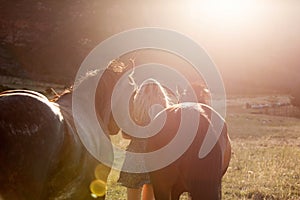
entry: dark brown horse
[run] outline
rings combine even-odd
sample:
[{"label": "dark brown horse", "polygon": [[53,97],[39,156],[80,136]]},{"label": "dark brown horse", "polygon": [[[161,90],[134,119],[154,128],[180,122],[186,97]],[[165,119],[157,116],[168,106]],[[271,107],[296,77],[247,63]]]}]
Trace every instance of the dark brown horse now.
[{"label": "dark brown horse", "polygon": [[[111,167],[101,166],[102,171],[95,176],[95,169],[102,164],[92,156],[82,143],[74,125],[72,110],[72,92],[67,92],[60,96],[55,102],[51,102],[44,96],[36,92],[24,90],[17,90],[13,91],[7,91],[0,94],[0,198],[11,200],[72,199],[94,199],[89,188],[91,182],[97,178],[106,182]],[[111,90],[121,74],[116,72],[113,67],[109,67],[103,74],[95,96],[96,101],[95,105],[98,119],[106,134],[116,134],[119,130],[111,116],[110,109],[105,107],[110,105]],[[80,87],[95,77],[91,76],[77,86]],[[107,154],[113,159],[113,152],[108,150]],[[104,200],[104,196],[99,198]]]},{"label": "dark brown horse", "polygon": [[[174,162],[163,168],[150,173],[151,181],[153,185],[156,198],[162,200],[177,200],[183,192],[189,192],[193,200],[194,199],[221,199],[221,180],[226,171],[229,164],[231,153],[229,139],[227,133],[227,128],[225,123],[218,141],[208,155],[200,160],[199,156],[199,152],[206,134],[212,134],[208,132],[209,125],[214,126],[214,123],[209,118],[212,112],[216,112],[210,107],[202,104],[190,103],[182,103],[170,107],[166,109],[167,115],[167,120],[163,129],[159,133],[148,140],[147,147],[147,151],[157,150],[166,145],[174,138],[178,130],[181,119],[181,114],[184,110],[191,114],[195,112],[200,114],[199,125],[195,138],[186,151]],[[187,129],[185,134],[191,134]],[[162,154],[161,159],[167,159]],[[224,122],[221,116],[219,120]]]},{"label": "dark brown horse", "polygon": [[[141,125],[146,125],[151,122],[148,113],[152,104],[160,104],[164,107],[167,114],[167,118],[163,128],[158,134],[148,138],[146,148],[147,152],[152,152],[158,150],[167,145],[174,139],[178,131],[181,120],[181,114],[186,111],[187,113],[189,123],[193,123],[196,119],[190,117],[194,116],[199,117],[199,124],[196,130],[196,134],[191,143],[178,159],[163,168],[150,172],[151,183],[153,184],[155,198],[159,200],[177,200],[183,192],[189,192],[193,199],[221,199],[221,183],[222,177],[225,173],[229,164],[231,152],[230,141],[227,132],[227,127],[224,119],[209,106],[202,103],[186,103],[172,104],[172,102],[167,102],[171,99],[165,89],[157,82],[153,81],[149,84],[143,85],[138,89],[134,99],[132,105],[132,117]],[[214,127],[218,125],[217,123],[223,124],[220,136],[215,135],[216,143],[208,155],[203,158],[199,159],[199,152],[206,134],[216,134],[208,131],[209,126]],[[168,160],[169,154],[161,154],[158,161],[152,159],[151,162],[160,162],[164,160]],[[188,137],[192,134],[189,128],[191,124],[187,124],[184,134]],[[212,114],[218,117],[213,122],[210,118]],[[152,166],[150,164],[146,159],[146,165]],[[177,147],[179,149],[181,144],[179,143]],[[203,102],[203,99],[198,100]],[[157,119],[160,119],[158,114]]]}]

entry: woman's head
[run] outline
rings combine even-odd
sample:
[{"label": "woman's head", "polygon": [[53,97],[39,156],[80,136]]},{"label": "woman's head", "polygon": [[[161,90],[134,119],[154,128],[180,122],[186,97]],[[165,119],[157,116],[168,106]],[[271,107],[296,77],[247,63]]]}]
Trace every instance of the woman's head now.
[{"label": "woman's head", "polygon": [[[144,126],[150,123],[151,119],[150,117],[151,113],[149,112],[153,109],[151,109],[152,106],[158,104],[163,108],[167,108],[168,107],[174,103],[171,98],[170,94],[157,80],[153,79],[148,79],[144,81],[143,81],[140,86],[137,87],[134,94],[131,99],[130,104],[130,111],[131,116],[135,123],[139,125]],[[158,113],[153,113],[156,114]]]}]

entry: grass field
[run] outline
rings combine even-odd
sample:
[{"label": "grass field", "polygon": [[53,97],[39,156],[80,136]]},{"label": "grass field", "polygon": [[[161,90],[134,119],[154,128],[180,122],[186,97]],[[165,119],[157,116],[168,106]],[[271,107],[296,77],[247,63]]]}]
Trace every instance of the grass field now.
[{"label": "grass field", "polygon": [[[257,103],[284,102],[288,101],[288,97],[283,95],[271,96],[273,95],[261,95],[257,96],[233,96],[228,98],[227,105],[227,114],[226,118],[229,134],[232,140],[232,158],[227,172],[223,178],[222,192],[224,200],[240,200],[244,199],[263,200],[300,200],[300,119],[299,110],[291,107],[279,111],[271,111],[269,115],[257,113],[245,108],[245,103]],[[119,186],[117,183],[119,172],[113,171],[110,175],[108,182],[107,200],[126,200],[126,188]],[[126,142],[120,140],[118,137],[111,139],[115,142],[122,142],[121,146],[126,146]],[[187,195],[182,195],[181,200],[188,199]],[[272,113],[279,114],[283,116],[273,115]]]},{"label": "grass field", "polygon": [[[229,132],[232,139],[233,153],[230,165],[226,174],[223,180],[223,199],[256,199],[254,200],[275,199],[300,199],[300,119],[292,117],[257,114],[251,114],[248,110],[244,109],[242,105],[237,103],[232,103],[228,108],[227,123],[228,121]],[[248,99],[248,101],[257,101],[257,97]]]},{"label": "grass field", "polygon": [[[244,103],[249,102],[266,101],[270,100],[274,101],[275,97],[268,97],[264,96],[260,97],[232,97],[228,99],[227,115],[226,119],[228,124],[229,131],[232,141],[233,152],[231,162],[227,172],[223,178],[223,183],[222,187],[223,199],[230,200],[235,199],[239,200],[243,199],[266,200],[296,200],[300,199],[300,119],[292,117],[257,114],[253,114],[248,110],[244,108]],[[114,171],[110,176],[108,186],[107,199],[112,200],[117,200],[126,199],[126,189],[118,185],[116,182],[118,178],[118,172]],[[283,96],[277,96],[278,101],[287,99]],[[186,195],[182,195],[181,199],[188,199]]]}]

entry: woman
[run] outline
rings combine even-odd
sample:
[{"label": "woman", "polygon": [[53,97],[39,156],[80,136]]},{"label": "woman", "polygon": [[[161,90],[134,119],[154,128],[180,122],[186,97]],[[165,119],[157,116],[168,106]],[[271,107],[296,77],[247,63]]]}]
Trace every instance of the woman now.
[{"label": "woman", "polygon": [[[166,108],[173,104],[170,96],[166,90],[162,86],[159,82],[154,79],[147,79],[136,89],[135,93],[132,97],[130,101],[130,112],[131,117],[136,124],[140,126],[144,126],[148,125],[152,121],[149,115],[149,111],[156,112],[150,107],[155,104],[160,104],[164,108]],[[127,200],[140,200],[141,198],[144,200],[150,200],[154,199],[153,190],[152,186],[150,183],[150,178],[148,173],[131,173],[122,171],[120,174],[119,183],[127,188]],[[127,151],[138,153],[143,153],[146,149],[146,142],[147,138],[139,138],[133,137],[126,133],[122,132],[123,139],[131,139],[130,143],[127,148]],[[124,164],[139,164],[140,167],[145,167],[144,160],[140,160],[139,163],[132,163],[128,155],[125,159]],[[150,113],[150,115],[154,116],[158,113]]]}]

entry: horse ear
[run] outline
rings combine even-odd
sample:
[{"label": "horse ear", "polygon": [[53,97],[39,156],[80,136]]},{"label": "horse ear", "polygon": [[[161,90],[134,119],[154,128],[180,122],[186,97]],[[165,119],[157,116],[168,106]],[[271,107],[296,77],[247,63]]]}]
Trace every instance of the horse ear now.
[{"label": "horse ear", "polygon": [[209,101],[211,93],[210,92],[205,83],[201,82],[197,82],[199,81],[191,83],[191,85],[194,91],[197,96],[198,100],[198,102],[202,103],[206,103],[206,105]]}]

